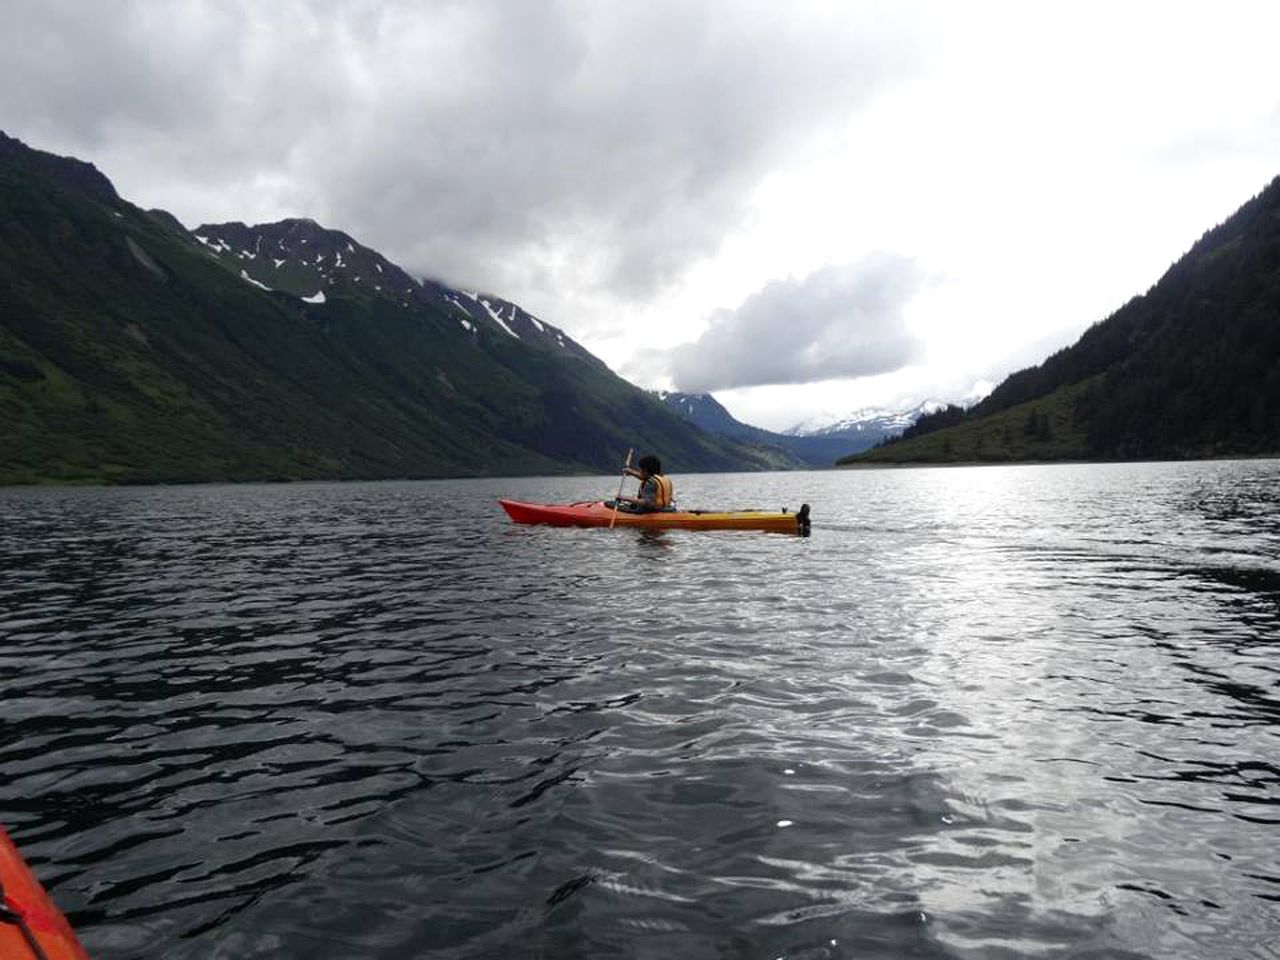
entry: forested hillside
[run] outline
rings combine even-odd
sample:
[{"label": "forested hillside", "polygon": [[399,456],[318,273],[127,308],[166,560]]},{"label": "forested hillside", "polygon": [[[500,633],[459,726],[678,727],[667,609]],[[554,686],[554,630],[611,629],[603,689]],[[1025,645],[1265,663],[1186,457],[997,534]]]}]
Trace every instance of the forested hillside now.
[{"label": "forested hillside", "polygon": [[1012,374],[987,398],[948,427],[886,444],[848,462],[890,462],[1096,458],[1101,460],[1280,454],[1280,177],[1227,220],[1204,235],[1149,291],[1131,300],[1110,317],[1087,330],[1075,344],[1052,355],[1040,365]]}]

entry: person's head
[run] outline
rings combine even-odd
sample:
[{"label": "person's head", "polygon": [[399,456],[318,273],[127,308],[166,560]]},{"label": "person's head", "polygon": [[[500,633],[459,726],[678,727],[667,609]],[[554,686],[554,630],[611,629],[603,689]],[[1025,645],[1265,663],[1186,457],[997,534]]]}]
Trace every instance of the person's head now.
[{"label": "person's head", "polygon": [[661,474],[662,470],[660,461],[658,457],[652,454],[646,454],[639,459],[638,464],[638,469],[645,474],[650,476]]}]

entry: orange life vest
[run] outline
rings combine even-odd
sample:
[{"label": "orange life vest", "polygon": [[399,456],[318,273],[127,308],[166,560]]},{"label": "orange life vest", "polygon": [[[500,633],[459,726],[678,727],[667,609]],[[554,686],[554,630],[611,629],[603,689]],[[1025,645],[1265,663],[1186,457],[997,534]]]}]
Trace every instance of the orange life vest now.
[{"label": "orange life vest", "polygon": [[669,508],[674,503],[674,488],[671,480],[663,475],[655,474],[650,477],[655,483],[655,496],[654,507],[659,510]]}]

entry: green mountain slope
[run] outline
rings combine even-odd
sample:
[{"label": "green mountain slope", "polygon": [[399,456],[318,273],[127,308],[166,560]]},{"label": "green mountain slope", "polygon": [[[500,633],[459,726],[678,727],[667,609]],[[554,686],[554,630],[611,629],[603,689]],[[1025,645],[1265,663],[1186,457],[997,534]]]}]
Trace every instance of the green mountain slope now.
[{"label": "green mountain slope", "polygon": [[[196,239],[168,214],[145,212],[119,198],[109,182],[89,164],[36,151],[0,133],[0,482],[135,482],[255,479],[421,477],[614,469],[629,445],[659,451],[673,470],[751,469],[778,465],[774,454],[708,436],[669,412],[555,329],[492,297],[486,304],[438,284],[420,284],[347,236],[303,221],[285,221],[300,242],[350,245],[362,264],[378,262],[397,283],[362,285],[346,273],[322,277],[296,257],[287,274],[259,280],[265,258],[249,271],[244,260]],[[495,303],[519,318],[509,330],[492,315]]]},{"label": "green mountain slope", "polygon": [[1151,289],[1084,333],[1075,344],[1052,355],[1038,366],[1014,373],[955,426],[929,431],[928,417],[918,425],[921,435],[885,445],[841,463],[1056,459],[1143,459],[1280,454],[1280,181],[1279,177],[1226,221],[1205,234]]}]

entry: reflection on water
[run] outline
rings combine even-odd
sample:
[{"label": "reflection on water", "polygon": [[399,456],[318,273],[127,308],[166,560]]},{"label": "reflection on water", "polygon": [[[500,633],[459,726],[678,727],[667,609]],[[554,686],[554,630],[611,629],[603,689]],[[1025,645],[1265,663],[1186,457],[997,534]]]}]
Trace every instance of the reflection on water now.
[{"label": "reflection on water", "polygon": [[4,681],[0,814],[98,957],[635,956],[805,957],[1248,956],[1280,935],[1280,463],[1231,463],[953,469],[680,478],[686,506],[813,505],[813,537],[524,528],[508,524],[494,498],[582,500],[608,485],[588,478],[390,484],[0,491],[0,676]]}]

